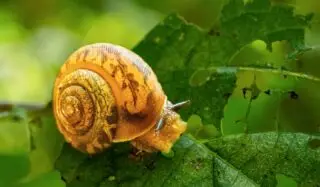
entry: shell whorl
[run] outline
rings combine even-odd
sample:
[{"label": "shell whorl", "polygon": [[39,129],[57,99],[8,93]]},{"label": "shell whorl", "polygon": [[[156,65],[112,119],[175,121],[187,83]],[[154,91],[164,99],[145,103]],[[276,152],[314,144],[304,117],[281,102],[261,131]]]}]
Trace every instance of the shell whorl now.
[{"label": "shell whorl", "polygon": [[99,152],[108,147],[113,142],[119,142],[128,141],[147,133],[156,123],[165,105],[166,97],[152,69],[137,55],[123,47],[111,44],[101,43],[84,46],[74,52],[62,66],[56,80],[54,90],[54,111],[58,128],[68,142],[69,142],[76,148],[84,152],[91,153]]},{"label": "shell whorl", "polygon": [[[64,135],[67,141],[77,148],[84,152],[94,153],[99,152],[110,146],[112,139],[104,130],[105,126],[115,125],[118,117],[117,116],[116,105],[114,97],[110,87],[105,81],[105,80],[96,73],[92,71],[83,69],[78,69],[64,76],[62,80],[58,83],[56,93],[57,97],[55,101],[55,109],[58,127],[59,129]],[[112,129],[109,129],[109,133],[112,134]]]}]

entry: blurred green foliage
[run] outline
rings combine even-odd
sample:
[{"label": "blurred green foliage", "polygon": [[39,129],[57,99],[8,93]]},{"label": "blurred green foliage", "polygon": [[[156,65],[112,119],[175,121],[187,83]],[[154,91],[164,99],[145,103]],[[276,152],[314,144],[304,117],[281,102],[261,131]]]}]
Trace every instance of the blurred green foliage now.
[{"label": "blurred green foliage", "polygon": [[54,164],[61,151],[63,143],[64,142],[61,136],[56,129],[51,110],[46,109],[42,111],[33,112],[29,112],[19,108],[14,108],[10,113],[2,113],[0,127],[0,138],[1,142],[0,151],[0,186],[25,187],[33,187],[46,185],[47,186],[61,187],[65,185],[61,180],[60,173],[54,170]]},{"label": "blurred green foliage", "polygon": [[[24,102],[37,102],[44,103],[50,100],[52,88],[47,85],[52,85],[58,68],[73,50],[82,45],[95,42],[107,42],[116,43],[132,49],[149,30],[153,28],[167,13],[177,12],[187,20],[209,30],[214,26],[219,25],[218,17],[223,4],[227,0],[165,0],[161,1],[127,0],[118,1],[114,0],[77,1],[73,0],[68,1],[60,0],[1,0],[0,7],[0,100],[4,100]],[[320,29],[319,19],[320,3],[314,0],[272,0],[276,2],[296,4],[298,13],[315,12],[315,18],[312,25],[312,29],[307,31],[306,42],[311,45],[319,45],[320,41],[319,33]],[[255,56],[260,59],[262,55],[271,56],[262,50],[262,45],[255,45],[237,55],[243,61],[253,61],[252,56],[248,57],[253,51],[261,50],[261,55]],[[314,55],[319,58],[319,53],[313,51],[303,57],[301,61],[315,61]],[[320,73],[313,65],[300,67],[305,71],[316,74]],[[281,59],[281,51],[273,57]]]},{"label": "blurred green foliage", "polygon": [[47,103],[51,98],[51,94],[52,88],[47,85],[52,85],[58,69],[71,52],[82,45],[97,42],[107,42],[116,43],[131,48],[157,23],[163,18],[163,14],[140,6],[136,3],[131,1],[60,1],[44,0],[44,1],[32,0],[24,1],[18,0],[0,2],[0,57],[1,61],[0,66],[0,100],[6,100],[18,102],[32,102]]},{"label": "blurred green foliage", "polygon": [[[188,133],[193,136],[184,136],[167,155],[155,155],[141,163],[135,163],[127,158],[129,150],[126,144],[120,144],[103,155],[99,155],[93,160],[65,145],[61,155],[63,139],[57,131],[50,107],[41,112],[29,113],[17,109],[12,113],[0,112],[0,186],[66,186],[61,179],[60,172],[68,186],[83,186],[98,185],[102,186],[133,185],[158,186],[164,177],[163,184],[193,186],[201,183],[205,186],[258,186],[258,184],[267,184],[271,186],[319,185],[319,142],[320,122],[318,116],[320,109],[319,104],[320,50],[320,1],[312,0],[272,0],[272,5],[280,5],[271,10],[266,0],[245,0],[247,7],[242,4],[240,0],[231,0],[229,6],[223,7],[227,0],[165,0],[161,1],[127,0],[66,1],[62,0],[1,0],[0,5],[0,101],[35,103],[46,103],[52,99],[52,85],[59,68],[69,54],[82,45],[97,42],[111,42],[132,49],[144,58],[152,66],[170,99],[175,102],[190,98],[193,104],[190,108],[181,111],[181,115],[188,123]],[[188,24],[176,16],[166,17],[170,12],[177,12],[187,21],[196,25]],[[152,166],[155,159],[158,167]],[[314,12],[313,17],[308,14]]]}]

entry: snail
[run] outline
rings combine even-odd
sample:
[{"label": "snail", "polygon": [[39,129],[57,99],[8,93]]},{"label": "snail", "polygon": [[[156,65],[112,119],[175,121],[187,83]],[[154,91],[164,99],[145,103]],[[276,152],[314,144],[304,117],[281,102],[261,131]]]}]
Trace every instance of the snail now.
[{"label": "snail", "polygon": [[108,43],[96,43],[82,46],[70,55],[60,69],[54,83],[53,94],[53,110],[58,130],[72,147],[82,152],[90,154],[101,153],[115,143],[130,141],[132,146],[142,151],[149,152],[169,152],[174,143],[186,129],[186,124],[177,112],[179,108],[189,103],[189,101],[173,104],[168,100],[155,74],[149,65],[139,56],[133,52],[121,46]]}]

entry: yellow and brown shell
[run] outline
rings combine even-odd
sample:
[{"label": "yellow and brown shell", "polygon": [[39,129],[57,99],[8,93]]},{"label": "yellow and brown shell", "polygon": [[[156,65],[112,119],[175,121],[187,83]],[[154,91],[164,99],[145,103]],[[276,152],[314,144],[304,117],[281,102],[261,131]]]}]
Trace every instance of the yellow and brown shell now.
[{"label": "yellow and brown shell", "polygon": [[92,154],[100,152],[109,147],[114,142],[119,142],[130,141],[147,134],[148,132],[152,130],[164,111],[167,102],[167,98],[153,71],[143,59],[131,51],[120,46],[106,43],[97,43],[82,47],[73,53],[62,66],[54,84],[53,105],[54,114],[59,131],[62,133],[67,142],[80,151]]}]

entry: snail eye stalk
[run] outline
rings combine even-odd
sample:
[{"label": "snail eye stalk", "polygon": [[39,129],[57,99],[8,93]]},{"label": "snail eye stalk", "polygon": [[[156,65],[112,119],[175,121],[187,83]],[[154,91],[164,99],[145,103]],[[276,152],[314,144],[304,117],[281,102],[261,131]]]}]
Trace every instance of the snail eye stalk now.
[{"label": "snail eye stalk", "polygon": [[[172,105],[168,107],[168,109],[172,110],[177,112],[179,110],[183,107],[188,105],[192,102],[189,100],[181,102],[180,102]],[[164,116],[162,116],[158,122],[157,122],[155,131],[157,131],[161,130],[161,129],[163,126],[164,120]]]},{"label": "snail eye stalk", "polygon": [[161,117],[156,126],[156,127],[155,131],[159,131],[163,126],[163,117]]},{"label": "snail eye stalk", "polygon": [[171,106],[170,107],[171,110],[177,111],[181,109],[181,108],[190,104],[192,102],[189,100],[184,101],[179,103],[174,104]]}]

